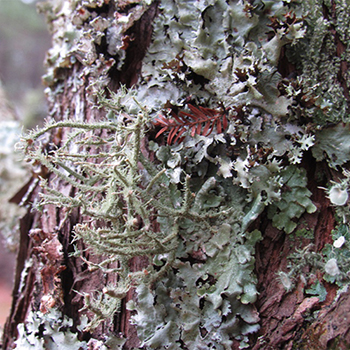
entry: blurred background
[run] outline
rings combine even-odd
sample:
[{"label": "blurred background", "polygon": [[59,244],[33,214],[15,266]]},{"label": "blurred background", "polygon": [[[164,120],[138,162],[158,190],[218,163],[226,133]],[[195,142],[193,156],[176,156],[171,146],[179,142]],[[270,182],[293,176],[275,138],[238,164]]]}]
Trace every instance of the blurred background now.
[{"label": "blurred background", "polygon": [[49,49],[51,40],[47,28],[44,16],[37,13],[36,6],[37,0],[0,0],[0,234],[0,329],[4,325],[10,309],[14,268],[19,237],[18,228],[18,221],[25,209],[9,203],[9,199],[25,184],[31,173],[21,161],[21,155],[15,152],[15,145],[19,139],[21,132],[34,127],[42,122],[46,115],[46,105],[43,86],[41,82],[41,76],[45,73],[44,63],[45,53]]}]

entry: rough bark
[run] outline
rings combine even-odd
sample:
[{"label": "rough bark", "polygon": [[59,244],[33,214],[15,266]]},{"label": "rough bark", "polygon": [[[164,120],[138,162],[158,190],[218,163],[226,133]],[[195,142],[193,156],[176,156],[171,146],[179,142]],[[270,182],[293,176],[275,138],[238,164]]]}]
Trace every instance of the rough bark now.
[{"label": "rough bark", "polygon": [[[63,313],[74,320],[75,326],[80,323],[78,310],[83,307],[82,294],[91,292],[99,285],[114,281],[115,276],[105,276],[99,271],[92,273],[87,271],[81,259],[77,259],[69,255],[72,251],[72,227],[82,219],[78,212],[74,213],[67,218],[64,209],[47,206],[42,213],[30,213],[32,203],[38,200],[40,190],[37,179],[42,176],[50,181],[54,176],[47,173],[46,169],[39,167],[28,182],[11,201],[29,207],[28,212],[20,221],[20,243],[17,260],[11,312],[4,329],[3,349],[12,349],[17,336],[17,325],[24,322],[31,307],[38,308],[44,313],[49,308],[56,306],[62,308]],[[51,117],[57,120],[76,118],[75,114],[78,109],[85,123],[104,118],[105,111],[94,108],[89,91],[87,91],[88,81],[75,92],[73,85],[74,77],[82,73],[84,67],[78,63],[69,70],[62,70],[58,73],[61,86],[65,90],[54,95],[54,100],[49,103]],[[110,80],[109,89],[116,90],[121,84],[131,87],[138,79],[142,60],[151,37],[152,19],[155,15],[157,5],[156,1],[143,16],[128,31],[135,39],[130,44],[126,52],[126,60],[120,71],[109,71]],[[126,348],[132,348],[138,346],[138,340],[134,329],[129,323],[130,312],[125,310],[125,303],[134,296],[132,289],[126,298],[120,313],[116,316],[115,327],[112,331],[116,333],[122,332],[128,339]],[[54,145],[59,146],[67,131],[55,130],[50,134],[50,140]],[[136,270],[146,265],[142,258],[136,258],[131,262]],[[71,186],[61,183],[57,189],[67,194],[74,191]],[[94,333],[97,338],[106,331],[103,324]],[[84,245],[80,241],[79,248],[84,249]],[[27,261],[32,261],[29,267],[25,265]],[[64,112],[70,110],[69,116]],[[105,51],[103,55],[110,56]]]},{"label": "rough bark", "polygon": [[[305,165],[308,170],[309,180],[309,186],[313,194],[312,198],[317,207],[316,214],[306,214],[300,221],[300,227],[309,227],[314,233],[314,238],[298,240],[283,233],[275,228],[268,222],[261,221],[260,226],[264,225],[264,240],[257,245],[256,265],[258,280],[258,289],[260,293],[257,306],[261,320],[261,328],[252,342],[252,349],[308,349],[329,349],[328,341],[335,338],[340,334],[344,335],[349,330],[339,329],[339,333],[321,337],[313,333],[321,324],[325,327],[331,327],[329,315],[333,312],[334,306],[330,307],[335,299],[337,287],[327,283],[327,299],[321,303],[317,297],[308,296],[304,295],[305,279],[298,279],[294,290],[288,293],[276,277],[279,271],[287,271],[288,258],[292,252],[312,244],[317,252],[321,251],[326,243],[331,243],[331,232],[335,226],[334,213],[327,198],[320,188],[332,177],[326,164],[322,163],[318,164],[310,157]],[[327,174],[321,182],[315,182],[315,171],[323,171]],[[320,309],[318,317],[310,321],[306,319],[309,314]],[[259,341],[259,336],[263,336],[263,342]]]}]

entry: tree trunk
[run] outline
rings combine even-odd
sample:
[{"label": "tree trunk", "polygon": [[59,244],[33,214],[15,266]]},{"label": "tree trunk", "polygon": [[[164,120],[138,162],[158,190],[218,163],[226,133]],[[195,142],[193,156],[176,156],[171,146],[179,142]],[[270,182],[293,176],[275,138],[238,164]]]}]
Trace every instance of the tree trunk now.
[{"label": "tree trunk", "polygon": [[20,223],[20,237],[12,309],[4,330],[3,349],[55,349],[64,344],[67,349],[293,349],[347,349],[350,343],[350,334],[346,314],[350,306],[348,287],[348,252],[350,248],[348,193],[350,175],[345,170],[350,157],[349,147],[347,55],[349,19],[342,11],[347,1],[324,2],[318,0],[301,2],[223,1],[202,2],[162,1],[50,1],[40,4],[46,14],[53,38],[53,47],[48,54],[45,81],[50,113],[47,125],[23,136],[22,149],[33,166],[32,178],[12,200],[28,208]]}]

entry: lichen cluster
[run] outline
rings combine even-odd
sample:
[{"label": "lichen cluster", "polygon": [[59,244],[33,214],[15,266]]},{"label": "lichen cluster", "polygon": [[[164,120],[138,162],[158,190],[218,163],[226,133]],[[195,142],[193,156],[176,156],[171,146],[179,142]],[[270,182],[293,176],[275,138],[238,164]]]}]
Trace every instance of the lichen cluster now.
[{"label": "lichen cluster", "polygon": [[[274,226],[288,233],[294,232],[301,215],[316,212],[307,185],[306,171],[300,167],[305,152],[310,151],[317,161],[325,159],[331,168],[341,166],[349,160],[347,125],[327,126],[328,122],[346,121],[345,87],[334,83],[342,63],[347,61],[345,45],[344,55],[330,59],[335,55],[328,29],[333,25],[340,32],[349,19],[341,13],[337,24],[322,16],[320,1],[232,1],[216,0],[191,2],[163,0],[159,4],[159,13],[153,24],[153,39],[144,59],[139,80],[132,88],[105,93],[111,67],[122,72],[129,39],[127,30],[142,17],[151,4],[146,1],[117,2],[112,19],[103,13],[103,8],[111,6],[108,1],[67,1],[47,2],[42,7],[52,21],[55,44],[48,57],[49,69],[46,78],[51,99],[62,90],[62,71],[72,69],[78,60],[84,68],[67,81],[76,92],[86,81],[88,100],[106,111],[106,120],[84,124],[82,101],[74,99],[75,110],[66,112],[71,117],[61,122],[50,122],[42,129],[33,131],[24,137],[22,145],[28,159],[47,168],[57,179],[42,182],[42,199],[37,208],[51,204],[71,210],[78,208],[86,220],[75,227],[76,239],[81,238],[94,253],[103,256],[100,263],[83,260],[91,270],[97,269],[119,275],[119,284],[102,287],[95,297],[85,296],[85,308],[96,314],[86,329],[92,328],[114,315],[131,286],[136,287],[137,299],[126,306],[135,313],[131,320],[136,326],[141,345],[144,349],[214,349],[230,349],[235,338],[243,349],[248,346],[248,335],[259,330],[259,316],[254,306],[258,294],[254,272],[255,245],[262,237],[262,233],[249,227],[264,210]],[[161,114],[167,118],[167,110],[189,112],[187,103],[212,109],[221,108],[227,113],[228,127],[223,133],[215,128],[210,135],[183,133],[184,139],[172,145],[165,145],[164,140],[152,138],[153,121]],[[68,136],[57,146],[46,147],[45,133],[55,128],[69,128]],[[130,272],[129,261],[136,256],[148,256],[149,266],[143,270]],[[336,262],[330,247],[324,266],[329,276],[337,276]],[[54,187],[62,180],[74,189],[72,196],[60,193]],[[285,77],[278,63],[287,57],[294,69]],[[335,198],[335,192],[329,189],[329,198],[347,209],[347,200]],[[291,275],[281,273],[281,280],[292,289]],[[322,286],[316,286],[308,294],[323,293]],[[343,182],[340,191],[348,191],[348,182]],[[324,44],[317,53],[320,37]],[[338,37],[346,46],[344,34]],[[52,114],[60,108],[54,103]],[[318,14],[311,14],[314,4]],[[347,226],[348,212],[343,215]]]},{"label": "lichen cluster", "polygon": [[[297,250],[289,257],[288,272],[280,272],[280,278],[282,283],[289,291],[299,279],[304,280],[305,285],[312,280],[311,287],[305,290],[306,295],[316,295],[321,302],[325,300],[327,295],[327,291],[324,285],[324,281],[334,283],[340,287],[345,287],[340,291],[347,290],[350,279],[350,267],[349,263],[350,251],[350,230],[349,226],[350,218],[350,210],[348,194],[350,190],[350,173],[344,169],[342,181],[330,181],[329,188],[325,189],[327,194],[336,214],[337,224],[334,230],[332,230],[332,244],[327,242],[321,252],[314,252],[312,244]],[[322,272],[322,280],[315,280],[316,274]]]},{"label": "lichen cluster", "polygon": [[296,113],[299,117],[309,118],[322,126],[329,123],[349,122],[348,111],[349,98],[348,93],[349,87],[349,78],[347,70],[350,48],[347,34],[349,30],[350,18],[342,9],[349,7],[349,2],[341,0],[332,1],[313,1],[307,0],[302,3],[303,9],[307,15],[304,22],[308,29],[304,39],[300,41],[289,54],[294,58],[298,69],[302,72],[298,78],[298,83],[295,87],[302,102]]},{"label": "lichen cluster", "polygon": [[48,347],[57,350],[63,347],[68,350],[72,350],[80,348],[82,349],[86,349],[86,342],[79,340],[76,333],[72,333],[69,329],[73,324],[74,321],[65,316],[62,320],[59,310],[51,309],[49,313],[43,314],[40,312],[31,312],[28,316],[26,324],[21,324],[18,326],[19,336],[16,342],[16,348],[21,349],[43,349]]},{"label": "lichen cluster", "polygon": [[[170,330],[170,325],[177,325],[176,317],[180,317],[183,309],[186,314],[189,307],[196,309],[190,320],[186,316],[176,335],[178,339],[195,344],[214,341],[203,338],[197,324],[190,326],[194,319],[206,319],[211,312],[218,320],[225,316],[226,321],[204,324],[200,327],[209,334],[216,332],[219,338],[212,344],[228,344],[234,328],[243,329],[245,335],[258,329],[256,312],[251,304],[256,300],[257,294],[255,283],[253,254],[255,243],[261,239],[260,231],[245,232],[247,227],[256,217],[256,213],[243,213],[246,206],[245,193],[229,179],[212,176],[205,180],[185,173],[183,168],[177,182],[162,163],[155,165],[141,154],[140,142],[144,135],[147,117],[142,111],[137,115],[128,114],[128,120],[123,122],[124,111],[118,121],[87,125],[69,122],[61,122],[48,125],[27,135],[23,145],[30,161],[39,163],[57,176],[57,181],[66,181],[77,190],[75,196],[67,196],[47,185],[46,180],[42,180],[43,194],[38,209],[50,204],[70,210],[77,208],[88,218],[86,222],[75,226],[76,238],[81,238],[96,253],[104,256],[104,260],[98,264],[86,261],[91,270],[99,268],[105,272],[118,274],[121,282],[117,285],[107,286],[97,298],[85,297],[86,309],[95,312],[95,317],[87,327],[94,327],[118,310],[119,302],[126,294],[132,285],[139,285],[138,303],[142,306],[133,305],[128,306],[139,311],[134,321],[139,327],[141,340],[143,333],[149,334],[149,324],[144,331],[142,319],[150,320],[148,312],[142,305],[151,297],[150,283],[154,284],[164,292],[164,302],[169,290],[176,291],[179,302],[191,295],[191,299],[175,308],[173,313],[163,320],[164,326],[157,317],[158,326]],[[40,145],[40,139],[49,129],[68,126],[73,129],[61,147],[44,154]],[[153,261],[146,270],[133,272],[128,268],[131,257],[147,255]],[[153,339],[144,343],[154,347],[159,334],[155,334]],[[92,133],[97,129],[107,131],[103,138]],[[194,263],[182,262],[192,256]],[[186,328],[190,335],[182,334],[181,328]],[[240,338],[241,332],[237,330],[234,334]],[[167,300],[170,304],[176,301]]]}]

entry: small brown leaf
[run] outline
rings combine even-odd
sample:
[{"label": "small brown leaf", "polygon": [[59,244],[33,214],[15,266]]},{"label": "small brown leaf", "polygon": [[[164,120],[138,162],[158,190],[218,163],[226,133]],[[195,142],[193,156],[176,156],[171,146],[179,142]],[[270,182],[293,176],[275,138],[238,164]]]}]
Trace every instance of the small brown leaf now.
[{"label": "small brown leaf", "polygon": [[154,125],[163,127],[156,133],[156,138],[158,137],[167,131],[169,132],[167,142],[169,145],[173,143],[180,142],[183,140],[184,136],[183,136],[186,131],[190,131],[191,138],[197,135],[209,136],[216,127],[217,133],[222,133],[228,128],[228,121],[224,111],[220,110],[211,109],[199,106],[199,109],[189,103],[188,106],[191,112],[191,113],[181,111],[178,115],[173,111],[171,111],[171,118],[167,118],[163,115],[160,114],[154,121]]}]

